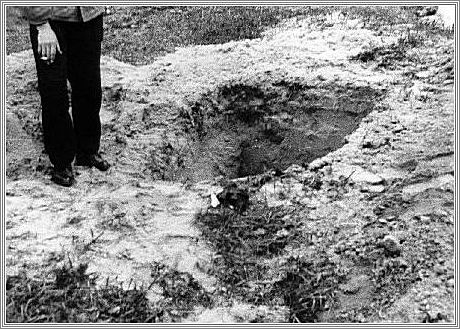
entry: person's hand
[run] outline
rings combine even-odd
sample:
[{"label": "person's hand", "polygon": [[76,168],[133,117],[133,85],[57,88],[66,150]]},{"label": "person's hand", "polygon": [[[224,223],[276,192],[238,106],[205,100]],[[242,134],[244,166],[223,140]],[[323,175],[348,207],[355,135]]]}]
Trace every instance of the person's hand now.
[{"label": "person's hand", "polygon": [[49,63],[53,63],[57,52],[62,53],[56,35],[49,24],[50,23],[45,23],[45,24],[37,26],[38,34],[38,53],[41,57],[41,59],[46,61]]}]

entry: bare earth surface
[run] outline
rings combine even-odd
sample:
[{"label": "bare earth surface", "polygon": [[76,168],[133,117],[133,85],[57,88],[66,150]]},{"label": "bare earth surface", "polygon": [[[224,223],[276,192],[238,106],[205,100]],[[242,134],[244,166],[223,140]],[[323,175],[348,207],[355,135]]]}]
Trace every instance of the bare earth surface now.
[{"label": "bare earth surface", "polygon": [[[344,277],[337,289],[335,304],[322,312],[318,321],[343,322],[391,322],[454,321],[454,101],[452,68],[454,44],[452,39],[441,39],[413,51],[418,63],[407,62],[390,69],[378,65],[378,61],[361,62],[350,58],[372,47],[389,45],[396,41],[397,31],[380,35],[364,28],[360,22],[331,18],[328,27],[321,29],[307,21],[290,21],[259,39],[183,48],[149,65],[135,67],[104,56],[102,63],[104,99],[101,115],[103,123],[102,152],[114,166],[106,173],[77,166],[77,185],[64,189],[50,182],[47,155],[43,154],[39,121],[39,100],[31,50],[7,56],[7,104],[6,267],[8,276],[25,269],[30,276],[38,276],[69,259],[76,263],[89,262],[88,271],[99,275],[101,285],[107,279],[149,285],[152,261],[190,274],[210,293],[219,289],[219,281],[206,270],[216,253],[193,224],[195,215],[210,205],[210,195],[221,190],[218,178],[226,175],[231,178],[257,173],[257,169],[248,165],[254,157],[262,163],[276,161],[284,171],[284,163],[275,156],[279,151],[286,155],[304,151],[304,159],[289,159],[293,166],[251,195],[251,202],[265,202],[270,206],[297,207],[299,216],[304,216],[303,233],[313,237],[310,245],[285,247],[284,256],[300,253],[307,255],[321,247],[333,263],[343,270]],[[235,104],[225,100],[240,97],[256,105],[277,101],[290,109],[273,113],[284,141],[261,142],[256,128],[267,121],[254,123],[245,131],[225,131],[212,114],[197,111],[223,108],[222,114]],[[272,321],[263,305],[226,302],[211,309],[199,308],[184,321],[217,322],[251,321],[262,312]],[[300,101],[314,103],[322,109],[309,116],[291,117]],[[249,143],[238,156],[245,164],[235,170],[236,140],[246,133]],[[282,128],[286,120],[301,122],[295,132]],[[295,86],[309,86],[311,93],[294,97]],[[149,298],[154,301],[162,298],[162,292],[153,287]],[[305,148],[304,134],[319,142]],[[208,133],[204,139],[193,139],[204,126]],[[308,182],[320,178],[321,184],[312,189]],[[326,140],[338,141],[319,150]],[[340,113],[352,113],[352,120]],[[300,140],[296,150],[286,148],[296,144]],[[256,153],[259,146],[268,152]]]}]

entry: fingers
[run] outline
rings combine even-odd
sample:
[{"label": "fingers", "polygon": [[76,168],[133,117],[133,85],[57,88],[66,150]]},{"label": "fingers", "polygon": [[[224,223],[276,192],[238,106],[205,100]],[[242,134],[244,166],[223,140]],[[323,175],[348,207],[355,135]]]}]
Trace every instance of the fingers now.
[{"label": "fingers", "polygon": [[45,43],[38,42],[38,54],[43,60],[48,59],[49,55],[49,44]]},{"label": "fingers", "polygon": [[54,61],[56,53],[56,47],[57,49],[56,45],[52,44],[51,46],[50,44],[49,55],[48,57],[51,63]]},{"label": "fingers", "polygon": [[42,52],[43,50],[42,44],[38,43],[37,51],[38,51],[39,56],[43,57],[44,56]]},{"label": "fingers", "polygon": [[48,64],[53,63],[56,58],[56,53],[62,54],[62,52],[60,48],[58,43],[46,43],[44,44],[39,44],[38,47],[38,54],[40,55],[41,59],[47,61]]},{"label": "fingers", "polygon": [[48,45],[49,46],[47,50],[47,56],[50,63],[53,63],[56,57],[56,55],[57,53],[62,54],[62,52],[59,45],[59,43],[56,39],[56,42],[53,42]]},{"label": "fingers", "polygon": [[50,46],[51,48],[50,44],[46,44],[44,45],[45,51],[45,57],[48,58],[49,61],[50,53]]}]

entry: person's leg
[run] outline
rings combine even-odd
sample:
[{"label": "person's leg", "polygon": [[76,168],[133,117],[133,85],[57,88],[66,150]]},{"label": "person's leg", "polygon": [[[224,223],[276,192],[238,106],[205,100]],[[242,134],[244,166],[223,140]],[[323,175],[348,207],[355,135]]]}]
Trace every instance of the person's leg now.
[{"label": "person's leg", "polygon": [[102,97],[100,65],[102,30],[102,16],[101,16],[89,22],[83,23],[69,24],[68,33],[68,75],[72,90],[72,114],[77,143],[77,155],[86,154],[96,154],[99,150],[101,134],[101,124],[99,115]]},{"label": "person's leg", "polygon": [[[37,48],[39,43],[37,39],[38,33],[36,27],[32,25],[30,27],[30,37],[36,65],[39,91],[41,99],[42,113],[42,123],[44,138],[45,149],[49,156],[51,162],[57,171],[62,171],[66,169],[71,168],[71,164],[75,156],[76,142],[71,118],[69,112],[69,104],[67,84],[67,46],[65,34],[59,24],[50,23],[58,39],[63,54],[57,54],[54,62],[49,64],[45,61],[40,59]],[[64,179],[64,185],[68,182]]]}]

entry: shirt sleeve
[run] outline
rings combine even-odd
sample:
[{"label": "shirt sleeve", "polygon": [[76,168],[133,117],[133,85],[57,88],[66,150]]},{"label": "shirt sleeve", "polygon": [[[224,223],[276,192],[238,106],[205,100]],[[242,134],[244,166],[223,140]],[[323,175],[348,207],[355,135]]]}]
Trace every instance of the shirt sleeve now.
[{"label": "shirt sleeve", "polygon": [[45,23],[51,18],[52,14],[52,7],[50,6],[27,6],[29,7],[25,7],[25,12],[30,24],[37,25],[39,25]]}]

